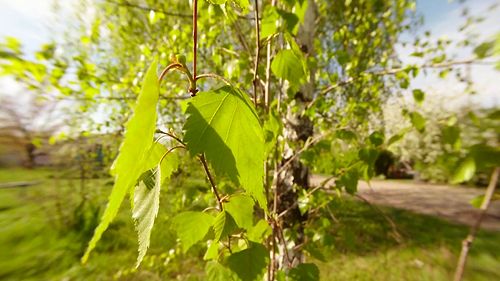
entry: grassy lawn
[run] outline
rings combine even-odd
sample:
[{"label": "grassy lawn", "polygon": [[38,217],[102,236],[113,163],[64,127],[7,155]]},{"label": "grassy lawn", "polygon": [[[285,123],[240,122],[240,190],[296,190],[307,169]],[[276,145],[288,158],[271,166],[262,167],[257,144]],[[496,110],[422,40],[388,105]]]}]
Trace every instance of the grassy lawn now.
[{"label": "grassy lawn", "polygon": [[[11,188],[0,188],[0,280],[204,280],[201,258],[204,249],[200,246],[193,249],[186,255],[171,252],[176,248],[176,236],[168,229],[169,219],[182,202],[167,201],[174,196],[162,193],[162,204],[152,237],[152,246],[139,271],[134,269],[137,247],[136,236],[130,216],[129,206],[124,206],[86,265],[80,265],[79,260],[104,207],[111,187],[109,179],[97,179],[87,180],[82,187],[80,180],[60,176],[60,172],[44,169],[28,171],[19,169],[0,170],[0,182],[36,180],[42,180],[41,184],[29,187]],[[319,263],[323,280],[450,280],[455,266],[461,241],[467,233],[467,227],[453,224],[438,219],[389,208],[382,208],[397,226],[397,234],[388,222],[370,206],[351,200],[337,200],[332,205],[332,211],[337,221],[331,225],[330,235],[333,241],[322,249],[325,253],[325,260]],[[481,232],[471,251],[465,280],[500,280],[500,233]],[[181,184],[185,190],[201,188],[203,181],[192,179]],[[180,192],[175,187],[167,192]]]}]

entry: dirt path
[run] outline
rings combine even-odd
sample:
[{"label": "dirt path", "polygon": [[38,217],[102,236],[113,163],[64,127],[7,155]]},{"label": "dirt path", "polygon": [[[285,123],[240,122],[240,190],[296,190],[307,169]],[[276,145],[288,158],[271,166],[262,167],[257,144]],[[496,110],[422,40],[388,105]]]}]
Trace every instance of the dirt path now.
[{"label": "dirt path", "polygon": [[[370,188],[366,182],[360,182],[358,186],[359,194],[365,198],[370,202],[375,204],[389,206],[408,210],[423,214],[438,216],[454,222],[470,225],[474,223],[479,210],[471,206],[470,200],[479,195],[484,195],[484,189],[454,186],[441,185],[437,185],[407,181],[388,181],[374,181],[370,182]],[[500,201],[494,201],[490,206],[489,210],[482,223],[481,228],[500,231]],[[312,181],[312,185],[318,185],[326,177],[318,176],[313,176]]]}]

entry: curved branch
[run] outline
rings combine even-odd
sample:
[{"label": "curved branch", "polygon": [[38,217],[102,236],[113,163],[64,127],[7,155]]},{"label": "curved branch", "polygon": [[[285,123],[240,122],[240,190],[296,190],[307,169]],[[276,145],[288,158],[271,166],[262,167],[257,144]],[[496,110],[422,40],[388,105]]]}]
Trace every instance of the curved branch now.
[{"label": "curved branch", "polygon": [[222,81],[228,85],[232,86],[231,82],[225,78],[219,75],[212,73],[207,73],[205,74],[201,74],[196,77],[197,79],[208,78],[214,78]]}]

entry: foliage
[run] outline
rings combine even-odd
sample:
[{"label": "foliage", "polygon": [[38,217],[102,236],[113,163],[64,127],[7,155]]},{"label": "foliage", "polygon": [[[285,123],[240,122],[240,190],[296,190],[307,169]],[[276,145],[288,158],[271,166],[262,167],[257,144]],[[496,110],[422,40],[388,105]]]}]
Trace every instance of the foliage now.
[{"label": "foliage", "polygon": [[[355,194],[359,180],[370,180],[375,174],[375,163],[380,154],[390,149],[403,151],[403,145],[394,148],[407,132],[418,134],[416,142],[435,145],[446,148],[447,155],[411,155],[417,165],[443,161],[446,168],[443,178],[449,179],[458,166],[454,182],[469,181],[483,161],[485,152],[497,152],[496,145],[483,141],[467,143],[459,138],[464,130],[450,115],[444,128],[442,119],[434,120],[423,91],[415,89],[411,92],[418,106],[404,106],[397,121],[405,120],[403,128],[390,128],[382,122],[385,113],[382,107],[400,93],[405,92],[420,70],[427,67],[443,68],[439,75],[445,78],[452,64],[444,49],[450,42],[441,39],[433,45],[430,38],[415,40],[413,57],[421,58],[421,64],[402,65],[394,49],[402,34],[416,25],[412,20],[416,2],[409,0],[377,1],[332,1],[292,0],[280,2],[256,1],[253,9],[247,0],[219,1],[179,1],[161,2],[149,0],[139,2],[95,2],[95,17],[89,22],[82,19],[79,23],[82,31],[68,33],[66,43],[44,45],[34,61],[24,58],[19,42],[8,38],[0,50],[2,73],[11,75],[42,96],[53,95],[57,98],[74,98],[79,100],[79,111],[87,113],[95,112],[97,102],[105,101],[111,110],[108,122],[94,130],[114,130],[123,135],[123,141],[111,171],[115,179],[108,204],[82,259],[84,263],[118,213],[123,200],[129,194],[139,242],[138,267],[145,256],[159,209],[164,177],[169,177],[178,166],[177,157],[190,164],[198,160],[202,165],[180,165],[180,174],[187,179],[199,169],[208,179],[197,188],[174,190],[171,224],[164,228],[175,233],[181,244],[173,246],[171,257],[181,258],[190,250],[209,245],[204,257],[208,279],[258,280],[268,271],[271,279],[281,276],[293,280],[317,280],[320,275],[316,266],[305,262],[305,255],[321,260],[323,255],[313,244],[319,239],[327,240],[325,233],[332,221],[313,214],[326,211],[335,198],[325,186],[310,188],[308,166],[328,173],[335,182],[334,190]],[[496,40],[483,43],[475,48],[476,60],[482,60],[497,53]],[[55,50],[66,47],[75,41],[83,44],[63,54]],[[191,23],[196,24],[201,34],[190,33]],[[486,161],[483,168],[489,169],[499,163]],[[156,60],[163,70],[159,76]],[[144,68],[152,61],[148,71],[144,75]],[[84,0],[79,8],[87,9]],[[346,232],[347,239],[356,238]],[[163,137],[171,141],[160,142]]]}]

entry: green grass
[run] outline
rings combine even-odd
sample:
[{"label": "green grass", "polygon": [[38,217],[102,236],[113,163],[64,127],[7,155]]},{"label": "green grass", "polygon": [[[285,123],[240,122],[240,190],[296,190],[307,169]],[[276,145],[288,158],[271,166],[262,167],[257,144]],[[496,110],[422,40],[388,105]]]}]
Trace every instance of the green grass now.
[{"label": "green grass", "polygon": [[[370,206],[353,200],[338,200],[331,208],[334,216],[340,221],[331,225],[332,230],[329,234],[334,241],[329,253],[327,262],[321,262],[320,267],[323,280],[451,280],[454,272],[462,241],[468,233],[468,227],[461,225],[453,224],[435,217],[415,214],[411,212],[389,208],[381,208],[396,225],[396,231],[392,228],[390,223],[377,211]],[[481,231],[473,245],[470,252],[464,280],[500,280],[500,233]]]},{"label": "green grass", "polygon": [[[184,193],[192,203],[204,206],[211,196],[199,196],[199,191],[207,192],[205,182],[195,175],[175,183],[167,192],[162,192],[160,213],[153,230],[151,247],[139,270],[133,269],[137,253],[137,243],[129,208],[125,202],[116,220],[105,233],[86,265],[81,265],[79,260],[104,207],[111,187],[110,179],[95,179],[86,181],[82,191],[80,179],[60,178],[63,173],[48,169],[34,170],[10,169],[0,171],[0,182],[14,181],[43,180],[41,184],[29,187],[0,189],[0,280],[204,280],[202,257],[204,250],[201,245],[184,254],[179,252],[175,235],[169,230],[170,218],[187,203],[174,193]],[[396,223],[400,239],[396,242],[394,230],[386,220],[369,206],[352,200],[336,200],[329,206],[338,222],[330,222],[322,227],[324,234],[317,242],[326,262],[319,262],[323,280],[450,280],[456,263],[461,241],[468,231],[467,227],[453,224],[431,217],[389,208],[382,208]],[[466,272],[466,280],[500,280],[500,233],[480,232],[477,241],[473,244]],[[81,204],[83,195],[87,199]]]}]

